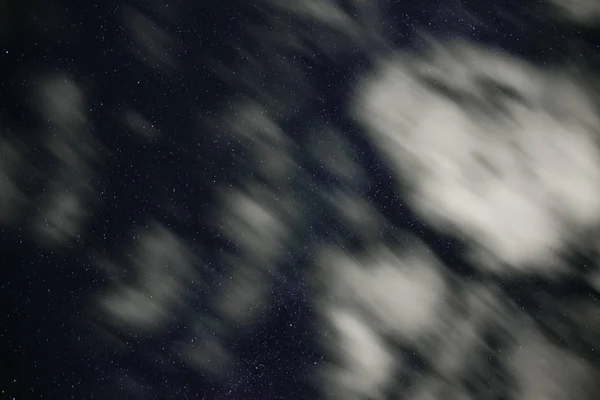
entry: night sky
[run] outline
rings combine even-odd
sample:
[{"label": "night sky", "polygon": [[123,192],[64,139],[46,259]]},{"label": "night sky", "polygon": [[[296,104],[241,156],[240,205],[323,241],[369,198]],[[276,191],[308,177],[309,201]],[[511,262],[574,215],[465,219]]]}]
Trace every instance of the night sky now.
[{"label": "night sky", "polygon": [[[467,221],[459,211],[469,196],[428,199],[445,188],[443,154],[463,151],[460,133],[430,157],[426,145],[447,139],[422,139],[440,126],[451,132],[452,110],[459,109],[472,121],[518,132],[538,102],[552,111],[515,140],[541,130],[527,145],[544,147],[554,126],[565,126],[598,144],[600,107],[600,8],[584,1],[566,10],[553,1],[375,1],[345,0],[169,1],[44,2],[0,0],[0,398],[13,399],[526,399],[564,399],[562,389],[575,399],[592,399],[598,388],[600,324],[598,258],[600,215],[595,202],[597,160],[587,163],[587,146],[573,147],[557,133],[558,157],[534,164],[516,185],[524,192],[543,186],[523,213],[488,181],[508,186],[515,170],[502,167],[504,146],[495,129],[483,129],[491,138],[472,145],[473,153],[485,147],[488,159],[463,172],[493,193],[491,226]],[[564,378],[556,392],[532,391],[556,375]],[[375,87],[386,66],[400,77]],[[451,340],[468,336],[473,332],[473,348],[463,348]],[[521,372],[539,367],[539,381]],[[513,65],[532,79],[514,78]],[[575,160],[557,168],[564,153]],[[539,239],[546,231],[557,232],[550,240]],[[408,89],[388,94],[395,84]],[[474,328],[463,328],[462,321],[473,321]],[[579,160],[586,172],[579,181]]]}]

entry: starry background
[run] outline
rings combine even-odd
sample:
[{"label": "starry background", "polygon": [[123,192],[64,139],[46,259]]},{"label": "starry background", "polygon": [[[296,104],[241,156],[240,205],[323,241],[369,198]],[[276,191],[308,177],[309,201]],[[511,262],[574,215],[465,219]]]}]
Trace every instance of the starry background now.
[{"label": "starry background", "polygon": [[[340,221],[320,193],[337,189],[356,192],[383,213],[388,223],[376,235],[384,242],[396,241],[400,231],[409,231],[425,241],[447,267],[465,279],[477,279],[478,271],[462,259],[463,245],[457,238],[443,235],[418,219],[403,201],[384,159],[367,141],[360,127],[343,112],[354,80],[372,67],[372,58],[352,42],[340,44],[335,32],[324,32],[291,13],[280,24],[319,38],[305,45],[312,56],[272,49],[250,34],[248,26],[271,29],[260,3],[236,1],[176,1],[160,5],[149,2],[41,2],[1,1],[0,62],[0,134],[22,145],[24,161],[15,182],[28,200],[0,230],[1,265],[0,296],[0,334],[1,398],[91,398],[314,399],[320,395],[308,378],[310,369],[326,360],[316,343],[317,320],[307,293],[306,273],[313,267],[315,250],[326,243],[357,251],[368,245],[355,228]],[[216,187],[237,187],[256,176],[246,166],[250,152],[246,144],[221,135],[216,116],[231,108],[233,99],[249,96],[261,99],[261,91],[282,100],[271,112],[281,116],[299,171],[287,180],[284,192],[291,193],[303,223],[295,228],[294,239],[286,243],[279,274],[272,279],[267,296],[271,306],[262,310],[260,326],[246,333],[243,326],[228,326],[239,334],[228,336],[225,345],[235,356],[235,368],[215,379],[165,355],[164,349],[192,333],[189,315],[183,312],[159,335],[129,335],[107,326],[101,316],[89,312],[90,296],[100,295],[111,282],[96,266],[97,259],[124,252],[132,231],[154,218],[177,234],[194,253],[202,254],[203,267],[210,266],[206,288],[193,293],[187,310],[203,310],[218,320],[218,311],[206,305],[215,288],[230,273],[223,253],[239,254],[240,249],[209,222],[220,200]],[[541,2],[504,0],[491,2],[442,0],[415,2],[385,1],[381,31],[387,42],[373,38],[370,46],[383,52],[392,47],[419,49],[423,44],[416,32],[425,29],[431,36],[458,36],[509,52],[537,64],[563,62],[594,68],[598,61],[599,31],[546,17]],[[87,169],[75,171],[69,180],[82,191],[95,192],[82,201],[89,222],[65,245],[54,247],[35,236],[30,228],[53,182],[60,180],[61,162],[38,143],[54,129],[35,110],[36,75],[62,71],[76,78],[86,95],[87,133],[92,138],[81,154]],[[349,187],[310,152],[318,119],[346,133],[352,160],[369,174],[363,186]],[[149,40],[167,41],[171,58],[156,54],[155,69],[145,65],[122,15],[135,9],[165,27],[169,40],[157,34]],[[149,117],[145,130],[160,132],[160,139],[141,141],[123,127],[122,111],[130,107]],[[576,279],[558,286],[530,284],[559,296],[591,291]],[[535,297],[522,287],[506,287],[506,293],[535,308]],[[261,64],[258,68],[237,49],[255,53]],[[108,330],[126,346],[115,346],[102,336]],[[339,2],[341,8],[352,8],[351,2]],[[586,265],[585,253],[576,265]],[[427,368],[415,358],[415,368]]]}]

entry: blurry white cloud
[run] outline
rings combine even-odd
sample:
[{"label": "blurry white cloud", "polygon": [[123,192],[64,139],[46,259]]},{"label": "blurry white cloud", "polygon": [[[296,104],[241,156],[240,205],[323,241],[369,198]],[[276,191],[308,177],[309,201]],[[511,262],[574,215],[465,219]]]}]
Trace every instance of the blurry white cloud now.
[{"label": "blurry white cloud", "polygon": [[[321,319],[320,342],[331,361],[316,370],[316,381],[323,393],[331,398],[382,398],[382,391],[396,385],[390,378],[404,372],[410,377],[411,387],[405,394],[412,399],[473,398],[462,382],[476,383],[483,378],[490,391],[507,390],[521,399],[591,399],[597,374],[593,367],[566,350],[560,350],[546,340],[519,307],[492,286],[478,282],[467,282],[446,276],[426,247],[417,244],[405,248],[402,254],[394,254],[383,247],[367,256],[353,258],[340,251],[326,250],[319,260],[319,273],[313,276],[315,305]],[[557,325],[550,315],[542,317],[550,322],[548,326],[568,346],[582,346],[567,328],[577,326],[576,332],[591,331],[579,338],[591,344],[599,327],[597,307],[590,304],[565,304],[564,316],[579,310],[565,326]],[[434,374],[416,372],[410,361],[390,348],[386,338],[390,338],[416,350]],[[500,371],[506,367],[516,386],[508,384]],[[556,304],[545,302],[540,298],[541,306],[548,310],[555,310]],[[501,341],[495,345],[489,342],[490,333]],[[453,279],[452,290],[445,279]],[[489,357],[494,357],[498,365],[492,364]]]},{"label": "blurry white cloud", "polygon": [[102,378],[105,382],[99,385],[100,390],[104,389],[105,397],[112,397],[115,393],[119,393],[122,396],[132,400],[141,400],[153,397],[154,393],[153,392],[153,382],[149,382],[147,378],[135,371],[133,371],[129,368],[120,367],[115,370],[107,371],[104,372],[106,376]]},{"label": "blurry white cloud", "polygon": [[333,307],[327,311],[332,328],[331,336],[324,342],[329,346],[329,350],[336,360],[336,365],[326,366],[321,372],[319,380],[324,394],[329,398],[335,399],[340,398],[346,399],[381,398],[382,392],[391,377],[396,361],[380,337],[373,329],[369,321],[364,319],[355,311],[341,307]]},{"label": "blurry white cloud", "polygon": [[[322,50],[322,55],[332,57],[350,49],[349,45],[358,46],[367,54],[373,52],[373,43],[384,43],[381,33],[382,9],[383,2],[379,0],[368,1],[360,0],[353,0],[346,2],[345,8],[335,1],[303,0],[291,2],[280,0],[264,0],[275,11],[273,25],[285,34],[279,36],[285,38],[283,45],[295,49],[310,56],[314,56],[314,48]],[[306,25],[286,25],[276,20],[280,19],[284,20],[293,14],[295,20],[301,21]],[[266,36],[270,41],[277,41],[277,37],[270,37]],[[312,44],[308,48],[303,42]]]},{"label": "blurry white cloud", "polygon": [[404,361],[385,347],[384,337],[394,337],[400,343],[415,345],[422,339],[443,330],[441,317],[448,312],[446,297],[450,295],[442,270],[427,248],[413,239],[413,246],[408,245],[401,255],[383,247],[375,248],[370,253],[359,258],[354,258],[339,250],[327,249],[318,257],[319,272],[310,278],[313,284],[313,300],[323,325],[322,344],[326,353],[333,355],[333,363],[318,373],[317,381],[323,392],[334,398],[379,398],[394,371],[404,367]]},{"label": "blurry white cloud", "polygon": [[403,254],[398,256],[388,249],[382,247],[372,251],[372,256],[359,260],[337,251],[324,251],[320,257],[321,277],[328,287],[324,302],[343,303],[366,312],[382,330],[392,332],[400,338],[406,340],[413,340],[437,326],[440,314],[444,308],[444,299],[447,289],[439,264],[425,247],[416,246]]},{"label": "blurry white cloud", "polygon": [[49,124],[59,130],[64,134],[69,134],[76,135],[82,133],[78,131],[87,124],[86,106],[87,100],[78,85],[66,74],[57,74],[53,76],[42,77],[40,87],[37,108]]},{"label": "blurry white cloud", "polygon": [[223,234],[237,249],[236,255],[229,254],[222,258],[225,263],[230,266],[229,277],[216,293],[215,306],[221,312],[223,317],[247,327],[255,322],[260,321],[269,305],[270,285],[279,272],[285,247],[293,240],[291,227],[298,223],[295,210],[286,193],[273,192],[261,186],[250,183],[243,189],[226,189],[221,192],[221,208],[214,223]]},{"label": "blurry white cloud", "polygon": [[134,281],[117,281],[116,287],[104,295],[99,301],[99,307],[107,318],[107,322],[127,331],[134,332],[143,331],[145,332],[159,330],[168,323],[173,312],[182,305],[187,297],[186,288],[195,278],[198,285],[198,277],[193,268],[194,257],[185,244],[166,228],[154,222],[149,225],[148,230],[139,236],[132,245],[131,260],[126,262],[132,263],[137,273]]},{"label": "blurry white cloud", "polygon": [[598,293],[600,293],[600,270],[599,271],[596,266],[596,268],[592,270],[585,274],[585,279],[586,281],[590,286],[592,288]]},{"label": "blurry white cloud", "polygon": [[[124,287],[116,294],[109,296],[102,304],[103,308],[108,312],[111,317],[112,321],[134,327],[155,328],[155,325],[168,318],[168,309],[165,309],[163,304],[168,298],[167,296],[157,297],[148,293],[142,288]],[[160,289],[162,291],[175,289],[168,283]],[[171,294],[175,296],[176,292]]]},{"label": "blurry white cloud", "polygon": [[266,108],[251,100],[245,100],[236,105],[231,113],[226,115],[224,124],[228,127],[235,140],[244,144],[251,154],[249,169],[259,178],[264,180],[275,187],[285,184],[285,180],[293,175],[296,165],[288,153],[290,142],[288,138],[276,121],[271,117]]},{"label": "blurry white cloud", "polygon": [[558,347],[548,341],[540,334],[525,326],[518,336],[518,344],[508,356],[507,361],[509,372],[517,381],[515,398],[521,400],[591,400],[596,398],[599,389],[598,380],[600,376],[599,371],[567,350]]},{"label": "blurry white cloud", "polygon": [[176,61],[173,54],[178,50],[177,44],[167,31],[141,12],[130,7],[123,7],[122,19],[125,26],[129,28],[131,37],[131,52],[142,62],[151,68],[156,68],[161,71],[165,72],[176,66]]},{"label": "blurry white cloud", "polygon": [[86,213],[80,196],[67,188],[62,188],[58,185],[52,185],[56,187],[52,190],[47,198],[48,203],[44,204],[38,218],[37,232],[41,239],[49,242],[49,244],[66,244],[72,239],[76,237],[81,230]]},{"label": "blurry white cloud", "polygon": [[213,378],[225,379],[227,374],[233,367],[234,355],[225,340],[232,334],[226,326],[208,318],[200,315],[193,324],[190,335],[174,349],[181,360],[194,369]]},{"label": "blurry white cloud", "polygon": [[600,2],[593,0],[546,0],[549,4],[558,10],[559,15],[580,24],[588,25],[600,23]]},{"label": "blurry white cloud", "polygon": [[412,390],[408,391],[406,398],[410,400],[437,400],[441,399],[464,400],[473,400],[473,398],[463,391],[464,390],[456,385],[441,378],[429,376],[419,382]]},{"label": "blurry white cloud", "polygon": [[[261,46],[259,50],[241,48],[236,42],[235,47],[239,54],[239,64],[229,65],[216,59],[207,60],[209,69],[230,86],[238,88],[241,93],[246,93],[279,120],[285,120],[297,114],[299,110],[309,104],[314,99],[317,89],[311,82],[311,72],[305,63],[298,62],[297,55],[289,49],[287,45],[276,48],[265,45]],[[271,34],[264,37],[258,37],[258,34],[254,35],[259,43],[271,43],[277,35]]]},{"label": "blurry white cloud", "polygon": [[329,173],[340,181],[340,183],[359,189],[366,179],[366,173],[361,167],[353,158],[351,146],[345,138],[338,132],[329,127],[325,127],[318,130],[314,133],[309,141],[309,150],[318,163],[320,163]]},{"label": "blurry white cloud", "polygon": [[224,318],[237,324],[242,324],[247,328],[261,320],[268,308],[272,280],[278,273],[288,244],[295,240],[293,228],[301,225],[293,194],[286,190],[298,169],[289,153],[290,141],[267,108],[253,100],[247,98],[238,102],[223,118],[222,125],[226,127],[219,140],[239,144],[244,154],[246,163],[242,167],[249,179],[239,187],[223,187],[219,193],[218,210],[212,223],[236,248],[236,253],[223,256],[223,262],[231,267],[227,278],[216,292],[214,305]]},{"label": "blurry white cloud", "polygon": [[471,240],[473,256],[481,267],[495,269],[509,267],[513,270],[528,271],[537,266],[537,272],[552,274],[560,269],[559,253],[566,243],[577,241],[580,233],[600,222],[600,156],[595,137],[600,121],[584,91],[563,72],[538,70],[509,56],[464,43],[436,46],[427,58],[413,62],[408,56],[382,62],[377,72],[358,89],[355,115],[363,122],[381,150],[390,158],[400,177],[409,183],[411,205],[427,220],[442,229],[452,229]]},{"label": "blurry white cloud", "polygon": [[445,320],[440,320],[439,335],[432,349],[426,349],[425,353],[428,357],[428,360],[444,378],[454,381],[460,381],[464,376],[464,372],[466,367],[478,361],[476,356],[482,347],[481,329],[480,322],[477,317],[473,321],[470,315],[467,317],[456,313],[448,314],[448,318],[457,318],[453,321]]},{"label": "blurry white cloud", "polygon": [[365,198],[357,194],[349,193],[349,191],[340,190],[336,190],[330,195],[328,195],[327,199],[337,213],[337,220],[343,222],[345,226],[352,230],[355,235],[366,243],[376,243],[381,237],[381,230],[385,223],[385,219],[375,207]]},{"label": "blurry white cloud", "polygon": [[193,343],[188,343],[183,349],[181,359],[193,368],[212,377],[224,378],[226,373],[231,369],[231,361],[232,357],[228,348],[215,337],[201,337]]},{"label": "blurry white cloud", "polygon": [[21,208],[24,204],[25,198],[18,187],[14,178],[21,163],[21,156],[17,148],[5,140],[0,140],[0,225],[10,224],[14,219],[17,214],[17,210]]},{"label": "blurry white cloud", "polygon": [[235,105],[234,112],[227,116],[227,123],[235,134],[241,138],[248,141],[264,141],[275,147],[279,147],[287,140],[280,126],[273,119],[267,109],[256,102],[248,99]]},{"label": "blurry white cloud", "polygon": [[280,213],[278,200],[273,193],[258,188],[254,193],[246,193],[242,191],[224,190],[223,195],[223,206],[222,213],[215,223],[221,227],[223,233],[237,245],[243,254],[252,254],[254,258],[260,262],[271,261],[281,252],[283,244],[287,239],[289,234],[285,214]]},{"label": "blurry white cloud", "polygon": [[259,321],[264,317],[264,312],[268,302],[270,294],[270,283],[271,277],[267,266],[262,265],[258,266],[251,261],[246,264],[243,260],[235,260],[232,264],[234,271],[231,279],[225,280],[219,290],[215,300],[217,309],[220,311],[222,317],[234,322],[245,325]]},{"label": "blurry white cloud", "polygon": [[90,184],[93,163],[97,161],[99,145],[94,137],[90,132],[92,127],[87,115],[87,100],[82,90],[73,79],[66,74],[59,73],[52,75],[39,77],[36,108],[44,120],[44,144],[54,158],[48,171],[38,171],[46,181],[47,190],[41,201],[33,228],[39,240],[51,246],[71,243],[82,231],[83,226],[91,210],[86,209],[97,202],[98,198]]},{"label": "blurry white cloud", "polygon": [[91,132],[91,123],[88,118],[88,111],[87,98],[82,89],[70,76],[64,73],[58,73],[53,75],[37,77],[40,81],[36,108],[45,121],[44,125],[48,129],[44,140],[47,147],[56,158],[58,163],[72,169],[74,175],[81,174],[85,179],[89,178],[85,174],[91,161],[97,157],[97,151],[100,146]]},{"label": "blurry white cloud", "polygon": [[281,0],[271,0],[270,2],[273,6],[298,17],[311,20],[316,21],[325,26],[348,33],[353,32],[356,28],[356,24],[344,10],[335,2],[315,0],[302,0],[293,2],[289,2]]},{"label": "blurry white cloud", "polygon": [[[511,344],[510,333],[513,329],[514,323],[510,317],[518,313],[518,309],[511,304],[509,300],[503,298],[493,286],[470,282],[455,283],[454,290],[445,297],[445,301],[452,305],[439,317],[438,326],[433,335],[428,336],[428,346],[420,346],[421,353],[431,368],[442,378],[447,382],[464,382],[474,378],[472,374],[476,371],[486,378],[490,386],[502,387],[506,383],[498,382],[494,367],[490,367],[488,358],[490,354],[502,354],[507,345],[503,345],[497,348],[490,348],[486,339],[491,333]],[[459,389],[464,392],[464,387]]]},{"label": "blurry white cloud", "polygon": [[157,126],[138,112],[134,110],[129,110],[123,113],[122,119],[124,123],[132,132],[136,134],[140,137],[146,140],[150,141],[155,139],[161,134]]}]

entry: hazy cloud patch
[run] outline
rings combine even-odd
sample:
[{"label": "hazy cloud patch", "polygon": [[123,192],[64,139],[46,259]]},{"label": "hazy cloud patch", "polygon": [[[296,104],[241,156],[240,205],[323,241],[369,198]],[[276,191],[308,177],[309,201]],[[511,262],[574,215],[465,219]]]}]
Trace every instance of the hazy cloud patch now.
[{"label": "hazy cloud patch", "polygon": [[86,215],[85,209],[82,200],[78,194],[67,189],[69,188],[62,188],[57,185],[48,197],[49,203],[45,205],[40,214],[38,222],[37,232],[42,240],[47,240],[51,244],[66,244],[77,236],[82,229],[82,224]]},{"label": "hazy cloud patch", "polygon": [[275,196],[267,191],[259,190],[256,196],[239,191],[225,191],[224,200],[223,215],[215,223],[219,225],[225,235],[235,243],[243,254],[253,254],[259,260],[273,260],[281,250],[282,246],[288,235],[288,230],[282,215],[276,211]]},{"label": "hazy cloud patch", "polygon": [[22,162],[20,153],[17,148],[6,140],[0,140],[0,225],[7,225],[14,221],[18,210],[22,207],[25,200],[25,197],[19,188],[15,179],[18,168]]},{"label": "hazy cloud patch", "polygon": [[553,345],[537,332],[525,328],[519,336],[518,344],[507,359],[511,375],[517,379],[516,398],[526,400],[561,400],[568,399],[579,400],[594,399],[598,392],[598,380],[600,376],[598,371],[586,362],[571,353]]},{"label": "hazy cloud patch", "polygon": [[[346,3],[346,7],[342,7],[338,2],[325,2],[317,0],[302,0],[291,3],[279,0],[266,0],[265,2],[275,11],[272,23],[284,34],[280,35],[285,38],[284,45],[289,48],[294,48],[304,55],[315,56],[315,49],[321,52],[321,56],[330,57],[335,57],[351,50],[353,46],[358,46],[367,54],[372,53],[376,44],[383,44],[385,41],[381,32],[382,10],[383,2],[377,0],[373,1],[353,0]],[[278,19],[285,21],[291,14],[295,17],[291,24],[278,23]]]},{"label": "hazy cloud patch", "polygon": [[98,160],[98,151],[101,147],[91,132],[92,126],[88,118],[86,109],[87,99],[79,85],[66,74],[57,74],[41,77],[37,93],[37,110],[44,121],[43,142],[53,158],[48,172],[40,171],[47,183],[48,190],[42,197],[42,202],[32,227],[40,240],[51,246],[72,243],[83,231],[84,224],[91,213],[90,207],[98,202],[99,198],[91,185],[90,180],[95,164]]},{"label": "hazy cloud patch", "polygon": [[247,168],[254,173],[257,179],[261,179],[270,184],[275,188],[285,184],[286,179],[293,175],[296,165],[288,152],[290,141],[276,119],[263,107],[253,100],[247,99],[236,104],[232,112],[224,116],[224,123],[233,139],[243,144],[248,150],[249,156]]},{"label": "hazy cloud patch", "polygon": [[251,259],[246,263],[240,259],[233,263],[234,271],[230,279],[226,280],[221,287],[215,301],[217,309],[220,311],[222,317],[236,323],[246,325],[259,321],[264,317],[270,295],[271,272],[267,266],[263,266],[253,265]]},{"label": "hazy cloud patch", "polygon": [[170,320],[172,315],[187,299],[186,287],[196,279],[196,285],[199,277],[193,269],[194,256],[180,240],[166,228],[157,223],[151,223],[147,231],[140,235],[132,245],[133,249],[131,261],[136,271],[135,279],[131,282],[125,281],[118,282],[116,287],[99,300],[99,307],[105,314],[110,324],[129,332],[146,331],[155,331],[164,327]]},{"label": "hazy cloud patch", "polygon": [[129,110],[124,113],[122,119],[125,125],[134,133],[145,140],[152,141],[160,136],[160,131],[156,125],[141,114],[133,110]]},{"label": "hazy cloud patch", "polygon": [[269,190],[262,186],[250,184],[243,189],[225,189],[221,192],[222,206],[214,222],[217,228],[236,248],[234,252],[223,257],[225,264],[229,267],[228,274],[229,278],[219,289],[215,298],[215,305],[224,318],[247,325],[259,321],[269,307],[269,298],[273,279],[280,274],[285,250],[292,240],[294,240],[292,226],[298,226],[297,210],[289,200],[288,194]]},{"label": "hazy cloud patch", "polygon": [[233,362],[235,358],[227,341],[230,335],[230,333],[224,325],[216,321],[206,317],[198,317],[196,321],[192,323],[192,327],[189,335],[174,350],[179,356],[181,360],[191,367],[210,377],[220,379],[225,379],[227,373],[231,371],[234,366]]},{"label": "hazy cloud patch", "polygon": [[333,355],[333,362],[320,372],[322,390],[335,398],[361,398],[365,397],[380,398],[395,370],[402,367],[403,360],[392,355],[384,338],[393,336],[398,342],[414,346],[424,337],[435,335],[436,330],[440,329],[440,318],[447,310],[445,298],[449,293],[443,273],[438,263],[426,248],[414,240],[413,247],[397,254],[384,247],[374,248],[366,255],[356,258],[349,255],[340,250],[325,249],[319,257],[319,272],[312,278],[314,292],[312,297],[323,324],[325,332],[321,341],[327,353]]},{"label": "hazy cloud patch", "polygon": [[361,309],[369,314],[382,329],[393,332],[403,339],[412,340],[436,327],[440,311],[443,309],[443,297],[447,288],[438,263],[426,248],[413,249],[399,256],[386,248],[379,248],[363,259],[358,260],[338,252],[324,251],[319,262],[329,289],[328,301],[345,303]]},{"label": "hazy cloud patch", "polygon": [[353,157],[351,146],[341,133],[337,132],[332,128],[325,126],[314,133],[309,141],[309,151],[318,163],[322,166],[343,186],[347,185],[351,187],[359,189],[366,180],[366,173]]},{"label": "hazy cloud patch", "polygon": [[132,46],[130,50],[142,63],[151,68],[155,68],[165,73],[178,65],[173,55],[177,50],[178,46],[171,36],[166,30],[151,19],[140,12],[130,7],[124,7],[122,14],[122,19],[124,24],[129,28],[132,41]]},{"label": "hazy cloud patch", "polygon": [[325,397],[334,399],[341,398],[348,399],[381,398],[386,385],[391,377],[392,369],[396,362],[379,335],[373,329],[370,323],[351,309],[333,307],[326,311],[332,328],[331,335],[325,341],[337,364],[327,366],[321,371],[319,379]]},{"label": "hazy cloud patch", "polygon": [[330,194],[325,194],[327,200],[337,214],[337,220],[343,223],[345,227],[365,243],[376,243],[381,237],[381,232],[384,225],[385,227],[385,219],[377,209],[366,198],[354,193],[348,193],[344,189],[335,190]]},{"label": "hazy cloud patch", "polygon": [[75,135],[80,134],[79,130],[88,123],[85,108],[87,100],[84,94],[75,82],[67,74],[55,74],[54,76],[40,77],[41,81],[37,107],[41,114],[51,126],[65,133]]},{"label": "hazy cloud patch", "polygon": [[548,0],[549,5],[550,4],[558,10],[558,15],[571,20],[577,23],[585,25],[592,25],[600,23],[600,2],[593,0]]}]

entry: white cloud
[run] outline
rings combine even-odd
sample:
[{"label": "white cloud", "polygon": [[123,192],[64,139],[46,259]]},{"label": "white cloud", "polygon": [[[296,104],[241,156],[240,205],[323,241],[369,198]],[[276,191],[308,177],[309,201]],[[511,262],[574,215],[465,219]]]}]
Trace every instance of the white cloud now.
[{"label": "white cloud", "polygon": [[177,44],[166,30],[139,11],[129,7],[123,7],[122,18],[125,25],[130,29],[131,41],[131,52],[142,62],[151,68],[156,68],[164,72],[169,70],[177,65],[175,58],[173,56],[174,51],[178,48]]},{"label": "white cloud", "polygon": [[82,225],[86,214],[83,206],[81,197],[76,193],[60,186],[56,185],[54,189],[48,197],[48,203],[44,205],[38,219],[37,232],[40,238],[50,244],[67,244],[71,239],[75,238],[82,229]]},{"label": "white cloud", "polygon": [[[442,229],[452,229],[471,240],[473,256],[483,268],[506,268],[523,271],[538,267],[537,272],[550,273],[559,271],[559,253],[566,243],[578,241],[576,235],[600,222],[600,156],[593,130],[600,122],[584,90],[563,72],[538,70],[508,56],[463,43],[434,47],[428,58],[414,62],[407,57],[384,61],[374,76],[359,87],[355,114],[365,125],[381,150],[390,157],[400,177],[409,183],[411,204],[425,219]],[[444,91],[454,93],[454,97],[445,95]]]},{"label": "white cloud", "polygon": [[385,222],[384,218],[377,209],[364,198],[356,194],[351,194],[343,190],[335,190],[331,195],[327,197],[328,201],[337,212],[337,219],[342,222],[358,237],[366,243],[376,243],[381,237],[381,231]]},{"label": "white cloud", "polygon": [[440,378],[428,377],[420,381],[418,385],[407,393],[407,398],[411,400],[437,400],[441,399],[464,400],[472,400],[471,397],[460,388],[455,385]]},{"label": "white cloud", "polygon": [[235,243],[243,254],[247,255],[251,254],[257,259],[263,261],[273,261],[281,251],[282,246],[288,235],[288,228],[284,219],[286,215],[279,212],[277,204],[278,200],[274,194],[257,188],[253,193],[245,193],[241,191],[224,190],[223,195],[223,209],[215,223],[221,227],[223,233]]},{"label": "white cloud", "polygon": [[437,261],[421,246],[399,257],[383,247],[373,251],[372,258],[367,257],[363,260],[358,260],[338,252],[325,252],[320,258],[319,264],[323,270],[324,278],[328,285],[329,301],[351,305],[367,312],[382,329],[392,332],[402,339],[412,340],[436,327],[444,303],[443,298],[447,289]]},{"label": "white cloud", "polygon": [[595,399],[599,388],[598,384],[599,372],[584,361],[571,353],[556,346],[547,341],[541,334],[525,328],[519,335],[518,344],[513,351],[507,358],[510,374],[517,379],[516,399],[523,400],[562,400],[569,399],[578,400]]},{"label": "white cloud", "polygon": [[330,127],[325,126],[315,132],[309,141],[309,151],[318,163],[323,166],[326,170],[342,184],[360,190],[361,185],[366,179],[366,173],[352,157],[351,147],[347,140],[341,134]]},{"label": "white cloud", "polygon": [[193,256],[182,242],[166,228],[156,223],[151,223],[147,231],[136,239],[138,244],[134,244],[133,255],[131,262],[137,272],[135,279],[131,282],[122,281],[111,291],[99,299],[99,307],[107,318],[109,323],[131,332],[146,331],[154,331],[162,328],[168,323],[173,312],[182,305],[187,296],[184,289],[197,276],[192,267]]},{"label": "white cloud", "polygon": [[256,321],[260,321],[267,306],[270,294],[270,274],[259,266],[254,266],[251,260],[246,264],[241,260],[237,260],[234,265],[235,271],[230,279],[225,280],[219,290],[215,300],[217,308],[220,312],[222,317],[239,324],[247,325]]},{"label": "white cloud", "polygon": [[17,168],[21,163],[21,157],[17,148],[5,140],[0,140],[0,225],[11,223],[17,214],[16,211],[24,205],[25,198],[23,194],[20,190],[15,179]]},{"label": "white cloud", "polygon": [[547,0],[548,3],[557,9],[560,16],[570,19],[577,23],[585,25],[598,23],[600,20],[600,2],[593,0]]},{"label": "white cloud", "polygon": [[119,292],[109,296],[103,303],[102,306],[109,314],[113,320],[133,327],[151,327],[168,317],[168,309],[165,309],[163,303],[167,298],[163,296],[155,297],[150,294],[145,292],[144,288],[123,287]]},{"label": "white cloud", "polygon": [[133,110],[129,110],[124,113],[122,118],[125,125],[133,132],[140,136],[140,137],[150,141],[156,139],[160,134],[160,132],[153,122],[152,122],[139,113]]},{"label": "white cloud", "polygon": [[276,121],[270,115],[265,108],[252,100],[246,99],[235,106],[232,112],[225,115],[223,124],[229,128],[228,132],[232,134],[235,141],[241,141],[251,154],[250,161],[252,165],[248,166],[249,171],[253,171],[257,178],[261,178],[275,187],[285,184],[285,180],[294,174],[296,167],[288,152],[290,141]]},{"label": "white cloud", "polygon": [[338,6],[333,2],[314,0],[304,0],[292,2],[274,0],[270,3],[286,12],[292,13],[301,18],[309,19],[317,22],[325,26],[347,33],[353,32],[357,28],[355,22]]},{"label": "white cloud", "polygon": [[335,398],[353,399],[372,398],[379,398],[382,390],[390,378],[395,362],[393,357],[377,333],[373,330],[368,321],[363,319],[353,310],[333,307],[326,312],[331,318],[330,322],[333,328],[332,336],[329,340],[328,344],[340,366],[329,366],[324,370],[321,383],[323,392]]},{"label": "white cloud", "polygon": [[33,222],[33,228],[39,240],[50,246],[72,244],[74,239],[80,234],[92,207],[99,199],[89,182],[93,163],[97,161],[99,145],[90,131],[91,125],[87,118],[86,97],[80,87],[67,74],[57,74],[52,76],[38,77],[40,81],[36,105],[39,113],[45,120],[45,125],[48,130],[44,139],[45,145],[54,158],[54,162],[49,171],[40,171],[48,182],[48,190],[42,199],[37,218]]},{"label": "white cloud", "polygon": [[397,341],[413,346],[425,337],[435,336],[440,327],[441,317],[448,312],[446,298],[450,295],[445,280],[437,262],[423,245],[413,240],[400,255],[395,254],[388,249],[381,247],[358,259],[336,250],[324,250],[319,257],[319,272],[311,277],[313,285],[313,300],[323,324],[322,344],[326,352],[333,355],[334,362],[322,371],[317,380],[323,392],[335,398],[379,398],[394,371],[405,366],[404,360],[388,349],[383,337],[394,337]]},{"label": "white cloud", "polygon": [[181,360],[191,367],[202,373],[215,378],[225,379],[227,374],[233,367],[235,356],[226,342],[229,332],[225,326],[215,321],[205,317],[198,317],[190,329],[190,335],[186,338],[185,342],[179,344],[174,350],[178,355]]},{"label": "white cloud", "polygon": [[[299,37],[311,42],[311,45],[323,50],[322,55],[329,56],[336,55],[341,50],[349,49],[349,44],[361,47],[367,54],[373,51],[373,46],[384,42],[381,32],[382,10],[383,1],[377,0],[370,1],[358,0],[347,1],[345,9],[335,2],[315,0],[302,0],[291,2],[279,0],[264,0],[278,12],[277,18],[284,19],[293,14],[296,20],[306,22],[306,26],[298,25],[280,26],[284,24],[273,21],[273,25],[283,28],[288,47],[297,48],[301,52],[305,50],[302,40],[296,41]],[[307,53],[314,56],[313,52],[309,50]]]},{"label": "white cloud", "polygon": [[87,117],[85,109],[86,105],[86,98],[75,82],[65,74],[59,74],[43,78],[38,78],[42,80],[40,88],[37,108],[49,124],[59,129],[65,134],[80,134],[79,130],[87,123]]}]

